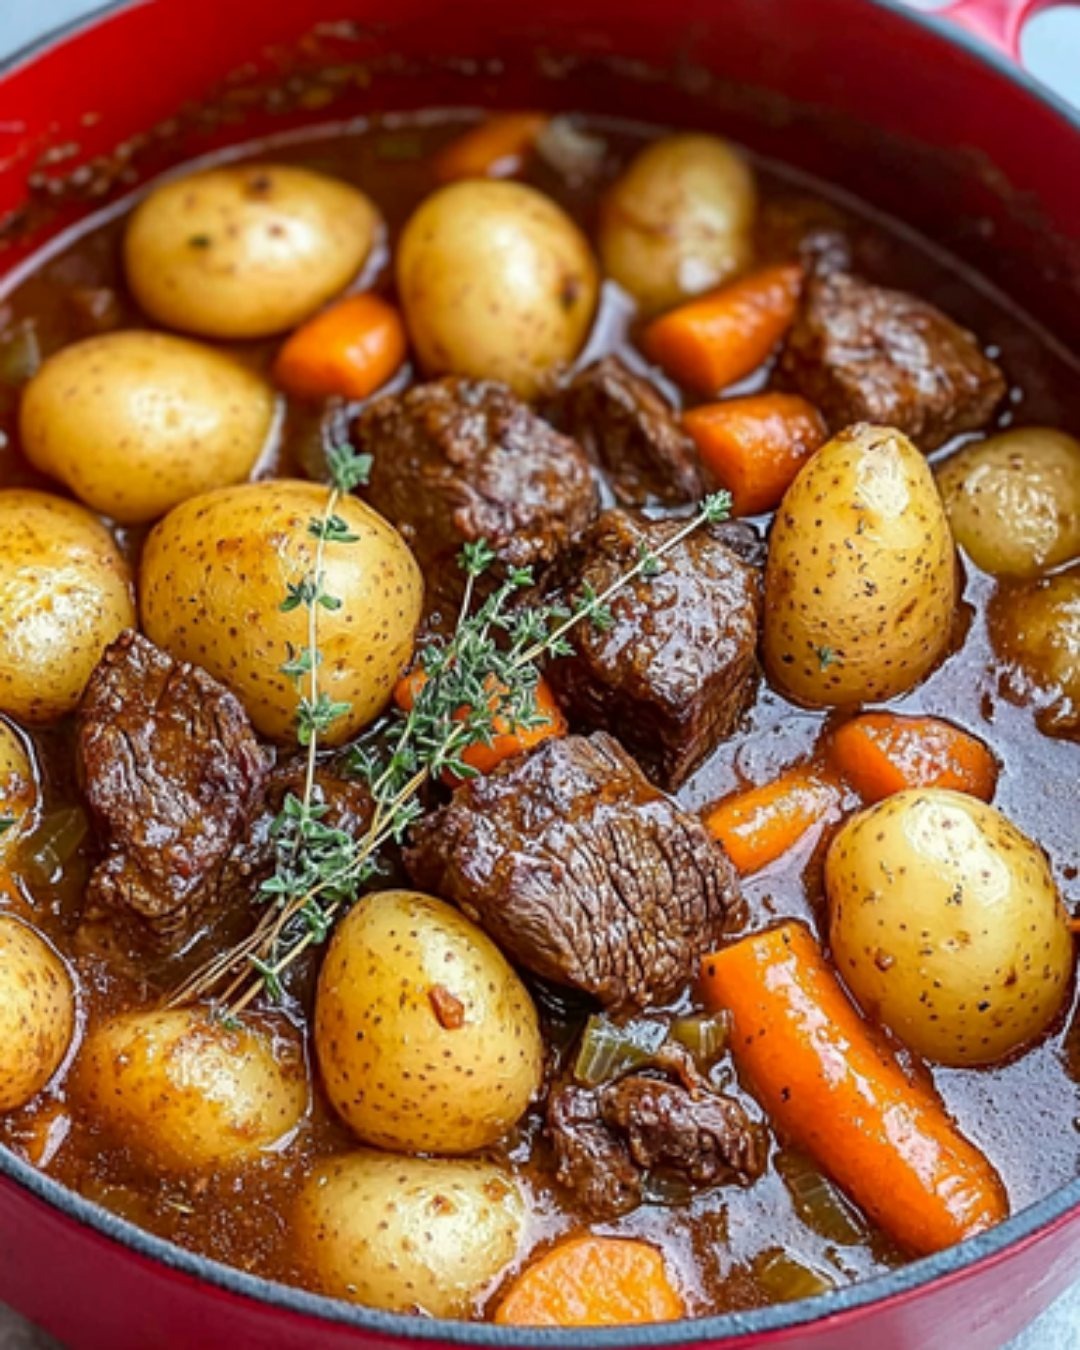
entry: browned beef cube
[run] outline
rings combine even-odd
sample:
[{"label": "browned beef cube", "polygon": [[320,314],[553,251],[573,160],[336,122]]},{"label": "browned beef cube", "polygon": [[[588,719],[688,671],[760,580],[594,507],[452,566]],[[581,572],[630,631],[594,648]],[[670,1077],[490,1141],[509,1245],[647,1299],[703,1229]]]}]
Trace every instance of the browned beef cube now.
[{"label": "browned beef cube", "polygon": [[731,866],[699,820],[655,789],[613,737],[600,733],[588,738],[571,736],[545,741],[539,748],[457,788],[450,803],[420,822],[406,851],[406,866],[415,883],[458,904],[518,963],[546,979],[581,990],[618,1011],[668,1001],[688,982],[701,955],[715,947],[739,901]]},{"label": "browned beef cube", "polygon": [[137,934],[159,945],[180,947],[195,933],[216,901],[218,880],[232,849],[247,829],[250,816],[261,806],[272,757],[259,744],[240,701],[201,668],[175,660],[141,636],[128,631],[108,647],[90,679],[79,713],[78,749],[81,779],[105,855],[87,885],[86,920],[119,917]]},{"label": "browned beef cube", "polygon": [[[614,623],[608,628],[581,622],[571,634],[576,654],[553,662],[546,673],[572,723],[587,729],[605,729],[618,736],[658,783],[674,791],[735,727],[754,694],[760,597],[759,572],[725,543],[725,530],[701,528],[663,558],[659,575],[638,579],[620,591],[609,606]],[[598,594],[636,563],[643,547],[655,552],[680,528],[677,521],[650,521],[629,511],[605,511],[588,533],[573,560],[579,567],[568,589],[590,584]]]},{"label": "browned beef cube", "polygon": [[503,563],[516,566],[549,564],[590,523],[597,511],[597,486],[586,454],[574,441],[556,431],[501,384],[448,377],[379,399],[362,414],[356,426],[359,448],[373,456],[370,480],[363,493],[372,506],[398,527],[427,571],[439,565],[454,571],[454,556],[465,542],[486,539]]},{"label": "browned beef cube", "polygon": [[833,432],[860,421],[892,426],[905,433],[927,452],[959,433],[985,427],[1007,388],[1000,369],[982,354],[973,336],[925,301],[906,293],[875,286],[847,273],[836,273],[812,279],[780,360],[779,377],[819,408]]},{"label": "browned beef cube", "polygon": [[555,407],[557,420],[608,474],[617,500],[628,505],[643,505],[650,501],[678,504],[694,501],[704,490],[696,447],[681,426],[672,406],[648,381],[632,373],[617,357],[604,358],[578,374],[562,392]]},{"label": "browned beef cube", "polygon": [[609,1219],[634,1209],[641,1201],[645,1173],[677,1175],[693,1187],[710,1187],[730,1181],[749,1182],[764,1170],[767,1146],[764,1130],[752,1121],[739,1102],[711,1088],[703,1079],[693,1086],[646,1074],[634,1074],[591,1089],[570,1083],[556,1089],[549,1098],[546,1123],[559,1181],[594,1218]]},{"label": "browned beef cube", "polygon": [[757,255],[762,262],[800,262],[808,275],[850,271],[853,257],[852,225],[837,208],[823,199],[799,194],[766,199],[760,208],[755,229]]}]

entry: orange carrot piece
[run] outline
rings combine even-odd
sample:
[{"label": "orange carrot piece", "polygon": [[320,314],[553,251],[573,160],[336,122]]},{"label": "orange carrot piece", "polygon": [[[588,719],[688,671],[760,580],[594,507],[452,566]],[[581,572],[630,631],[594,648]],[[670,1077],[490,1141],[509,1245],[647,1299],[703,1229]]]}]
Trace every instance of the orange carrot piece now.
[{"label": "orange carrot piece", "polygon": [[444,147],[435,158],[435,173],[439,181],[444,183],[471,178],[503,178],[515,176],[521,172],[537,138],[549,120],[546,115],[538,113],[511,113],[495,116],[470,129]]},{"label": "orange carrot piece", "polygon": [[706,827],[721,845],[740,874],[748,876],[780,857],[797,843],[808,830],[839,804],[841,793],[837,785],[811,766],[801,765],[787,771],[775,780],[764,785],[736,793],[720,801],[704,815]]},{"label": "orange carrot piece", "polygon": [[802,466],[827,439],[827,428],[819,412],[805,400],[794,394],[770,392],[694,408],[683,415],[683,425],[696,444],[701,460],[720,484],[731,493],[734,514],[741,517],[775,509]]},{"label": "orange carrot piece", "polygon": [[954,789],[990,802],[996,785],[997,764],[992,754],[980,740],[945,721],[929,716],[904,716],[888,713],[867,713],[851,719],[834,732],[829,743],[829,756],[835,768],[869,804],[902,790],[925,787]]},{"label": "orange carrot piece", "polygon": [[730,1044],[737,1065],[776,1126],[841,1186],[886,1233],[913,1254],[929,1254],[989,1228],[1008,1216],[1008,1202],[1001,1180],[987,1159],[956,1128],[930,1090],[912,1083],[855,1010],[805,925],[788,922],[730,945],[703,962],[702,987],[707,1008],[728,1010],[734,1022]]},{"label": "orange carrot piece", "polygon": [[673,310],[650,323],[642,335],[642,350],[679,382],[709,397],[752,372],[765,361],[794,320],[803,278],[802,268],[792,264],[778,264],[758,270]]},{"label": "orange carrot piece", "polygon": [[366,398],[380,387],[398,370],[406,356],[407,342],[403,321],[394,307],[373,294],[361,293],[342,299],[321,312],[291,334],[279,351],[273,370],[277,383],[290,394],[305,398],[323,398],[336,395],[354,399]]},{"label": "orange carrot piece", "polygon": [[[496,716],[494,726],[495,734],[490,745],[480,742],[468,747],[461,755],[462,761],[481,774],[488,774],[504,760],[533,748],[549,738],[565,735],[568,728],[566,720],[547,682],[540,678],[535,691],[536,712],[547,720],[533,727],[512,726],[504,716]],[[405,712],[411,709],[427,678],[423,670],[419,668],[402,677],[395,686],[394,700]],[[462,709],[458,715],[462,719],[468,715],[468,709]],[[492,706],[496,703],[498,693],[493,691]],[[494,689],[494,682],[489,678],[487,684]]]},{"label": "orange carrot piece", "polygon": [[640,1240],[588,1235],[562,1241],[520,1274],[496,1309],[494,1320],[497,1324],[527,1326],[597,1326],[630,1325],[677,1320],[684,1316],[684,1304],[671,1282],[659,1250]]}]

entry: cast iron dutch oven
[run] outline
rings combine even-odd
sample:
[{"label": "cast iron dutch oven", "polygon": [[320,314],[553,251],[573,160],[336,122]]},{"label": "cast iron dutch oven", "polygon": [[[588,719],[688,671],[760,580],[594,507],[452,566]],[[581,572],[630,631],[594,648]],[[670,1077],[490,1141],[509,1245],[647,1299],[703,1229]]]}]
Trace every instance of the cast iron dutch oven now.
[{"label": "cast iron dutch oven", "polygon": [[[0,214],[8,215],[0,267],[7,268],[105,196],[190,155],[270,129],[372,109],[448,104],[562,105],[720,130],[762,152],[839,181],[954,250],[1024,302],[1063,341],[1080,348],[1080,118],[1029,82],[1010,57],[1031,0],[962,0],[932,19],[883,0],[541,0],[529,6],[468,0],[145,0],[112,5],[16,58],[0,76]],[[1002,1345],[1080,1274],[1080,1179],[972,1241],[867,1282],[803,1302],[677,1324],[602,1332],[546,1332],[405,1318],[332,1301],[262,1280],[174,1247],[80,1198],[0,1149],[0,1297],[71,1345],[89,1350],[235,1350],[398,1346],[721,1347],[804,1347],[808,1350],[975,1350]],[[333,107],[311,111],[302,71],[345,62],[371,72]],[[262,79],[268,96],[243,96]]]}]

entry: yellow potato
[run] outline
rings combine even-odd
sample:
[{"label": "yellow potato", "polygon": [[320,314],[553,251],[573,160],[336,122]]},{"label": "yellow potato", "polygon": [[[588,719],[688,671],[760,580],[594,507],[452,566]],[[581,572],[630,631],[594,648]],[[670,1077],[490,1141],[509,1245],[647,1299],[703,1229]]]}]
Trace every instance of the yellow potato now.
[{"label": "yellow potato", "polygon": [[66,1057],[75,1028],[75,993],[67,968],[52,947],[31,926],[5,914],[0,917],[0,1112],[26,1105],[47,1083]]},{"label": "yellow potato", "polygon": [[[298,688],[280,669],[291,653],[307,646],[308,613],[302,605],[285,612],[281,607],[290,584],[299,585],[312,571],[317,546],[308,525],[324,513],[328,489],[315,483],[274,480],[221,489],[181,504],[156,526],[146,543],[140,571],[140,601],[145,634],[176,657],[197,663],[229,687],[242,701],[258,730],[282,742],[295,739]],[[415,560],[398,533],[382,517],[353,497],[344,497],[335,511],[357,539],[325,544],[323,592],[341,601],[340,608],[317,610],[320,691],[348,707],[319,738],[327,744],[344,742],[376,716],[388,702],[395,682],[411,655],[422,602],[422,578]]]},{"label": "yellow potato", "polygon": [[107,529],[84,508],[57,496],[24,489],[0,490],[0,711],[32,723],[50,722],[74,709],[103,650],[123,630],[135,624],[135,611],[129,570]]},{"label": "yellow potato", "polygon": [[524,1201],[514,1179],[502,1168],[487,1163],[413,1158],[364,1150],[322,1163],[302,1188],[293,1218],[292,1236],[301,1258],[323,1293],[394,1312],[420,1311],[435,1317],[468,1317],[496,1278],[514,1260],[520,1244],[525,1217]]},{"label": "yellow potato", "polygon": [[471,180],[448,185],[426,199],[407,223],[397,251],[397,284],[409,332],[423,368],[430,374],[450,373],[503,381],[526,399],[542,391],[557,366],[574,360],[588,333],[597,300],[597,270],[587,242],[573,221],[555,203],[532,188],[517,183]]},{"label": "yellow potato", "polygon": [[905,436],[892,429],[861,424],[846,429],[823,446],[798,475],[781,502],[770,537],[765,586],[763,656],[769,678],[786,696],[809,705],[840,706],[892,698],[918,682],[942,656],[951,638],[957,592],[955,551],[944,510],[925,459]]},{"label": "yellow potato", "polygon": [[192,174],[156,186],[132,214],[123,245],[128,283],[138,303],[152,318],[171,328],[215,338],[254,338],[281,332],[302,322],[351,281],[367,258],[380,231],[377,209],[363,193],[343,182],[306,169],[260,164],[222,167]]},{"label": "yellow potato", "polygon": [[228,1026],[198,1008],[122,1013],[89,1032],[75,1063],[71,1082],[73,1097],[83,1115],[112,1140],[174,1172],[241,1163],[282,1143],[308,1110],[309,1093],[302,1053],[292,1035],[274,1034],[252,1025]]},{"label": "yellow potato", "polygon": [[273,421],[275,398],[267,383],[221,352],[191,341],[157,333],[127,330],[90,338],[63,349],[47,360],[28,385],[21,404],[20,433],[24,452],[35,466],[58,479],[91,508],[123,524],[150,522],[193,495],[247,479],[265,444]]},{"label": "yellow potato", "polygon": [[35,822],[40,802],[39,782],[36,768],[28,742],[10,722],[0,720],[0,859],[6,858],[17,841]]},{"label": "yellow potato", "polygon": [[1002,590],[992,598],[989,610],[990,633],[997,652],[1014,668],[1022,693],[1034,693],[1039,704],[1039,723],[1047,733],[1073,735],[1080,733],[1080,564],[1053,576]]},{"label": "yellow potato", "polygon": [[499,950],[483,932],[445,902],[411,891],[388,891],[363,898],[338,926],[320,974],[315,1013],[315,1045],[324,1083],[331,1102],[362,1141],[389,1149],[455,1154],[470,1152],[494,1143],[515,1125],[540,1087],[544,1055],[535,1009],[522,983]]},{"label": "yellow potato", "polygon": [[742,156],[727,142],[705,134],[677,134],[660,139],[643,150],[609,191],[601,208],[598,243],[604,272],[622,285],[647,312],[667,308],[726,281],[752,263],[756,192],[752,171]]},{"label": "yellow potato", "polygon": [[847,822],[834,840],[825,859],[831,946],[841,974],[867,1013],[891,1029],[907,1046],[929,1059],[952,1065],[988,1064],[1008,1056],[1042,1034],[1060,1011],[1069,989],[1075,954],[1067,917],[1044,853],[994,808],[968,795],[939,788],[899,792]]},{"label": "yellow potato", "polygon": [[1063,432],[1042,426],[1009,430],[963,448],[938,468],[937,480],[956,540],[980,569],[1000,576],[1033,577],[1080,555],[1080,442]]}]

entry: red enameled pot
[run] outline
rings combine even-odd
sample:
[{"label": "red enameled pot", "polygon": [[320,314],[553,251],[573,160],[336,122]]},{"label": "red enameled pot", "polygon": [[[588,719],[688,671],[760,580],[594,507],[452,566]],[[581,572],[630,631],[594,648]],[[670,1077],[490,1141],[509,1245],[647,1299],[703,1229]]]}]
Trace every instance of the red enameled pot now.
[{"label": "red enameled pot", "polygon": [[[586,108],[723,131],[767,154],[838,181],[958,253],[1018,299],[1067,344],[1080,348],[1080,119],[1025,79],[1011,60],[1025,0],[958,0],[943,22],[880,0],[551,0],[521,6],[471,0],[145,0],[114,5],[15,59],[0,76],[0,213],[16,212],[0,237],[0,269],[6,269],[85,211],[97,174],[78,167],[153,127],[119,163],[123,190],[180,159],[235,140],[364,112],[455,103]],[[277,1286],[175,1248],[71,1194],[0,1149],[0,1297],[74,1347],[131,1350],[376,1347],[422,1342],[440,1346],[592,1346],[807,1347],[816,1350],[978,1350],[1002,1345],[1080,1274],[1080,1180],[980,1238],[877,1279],[809,1301],[685,1323],[601,1333],[532,1333],[486,1325],[441,1324],[377,1313]],[[304,93],[303,69],[366,62],[371,80],[343,80],[331,104]],[[199,117],[190,107],[225,81],[226,119]],[[270,74],[284,92],[269,99],[245,97],[244,87]],[[50,200],[50,179],[71,180],[48,209],[24,204]]]}]

